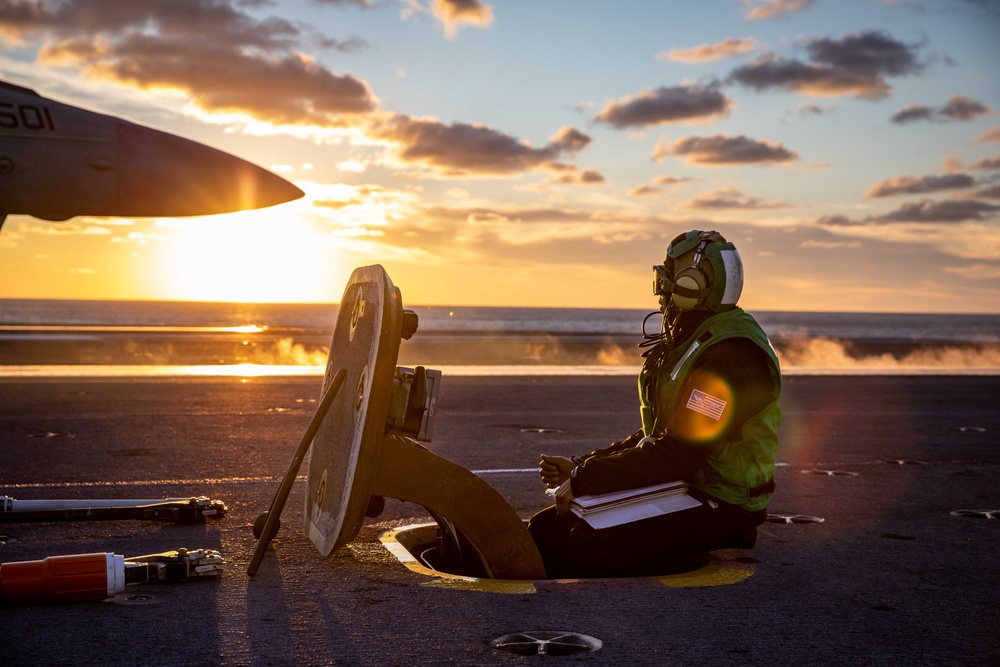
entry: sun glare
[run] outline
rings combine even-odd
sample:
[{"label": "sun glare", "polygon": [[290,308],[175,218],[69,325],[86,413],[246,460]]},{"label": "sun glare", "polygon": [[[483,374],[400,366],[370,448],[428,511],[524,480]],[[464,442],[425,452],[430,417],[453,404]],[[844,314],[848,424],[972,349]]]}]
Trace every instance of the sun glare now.
[{"label": "sun glare", "polygon": [[291,212],[280,214],[271,208],[210,217],[160,221],[161,226],[171,228],[169,250],[162,269],[164,284],[169,286],[169,297],[184,300],[242,302],[321,302],[339,299],[342,283],[338,283],[341,263],[335,240]]}]

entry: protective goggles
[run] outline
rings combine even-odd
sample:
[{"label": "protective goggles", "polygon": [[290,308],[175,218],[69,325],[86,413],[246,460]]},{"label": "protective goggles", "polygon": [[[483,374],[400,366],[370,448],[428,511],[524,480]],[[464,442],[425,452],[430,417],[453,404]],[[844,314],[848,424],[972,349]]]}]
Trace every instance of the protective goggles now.
[{"label": "protective goggles", "polygon": [[665,265],[653,265],[653,295],[658,296],[670,293],[673,285],[672,277]]}]

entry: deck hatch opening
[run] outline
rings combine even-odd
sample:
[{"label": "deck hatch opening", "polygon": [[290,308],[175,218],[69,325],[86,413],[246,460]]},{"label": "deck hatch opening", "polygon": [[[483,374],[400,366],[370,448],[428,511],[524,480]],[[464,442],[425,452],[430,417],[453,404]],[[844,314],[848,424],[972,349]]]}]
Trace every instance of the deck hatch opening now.
[{"label": "deck hatch opening", "polygon": [[[439,523],[426,523],[400,527],[386,532],[379,538],[387,551],[409,570],[431,578],[425,585],[464,590],[512,594],[528,594],[548,590],[560,589],[567,585],[587,586],[590,581],[600,587],[606,587],[611,579],[534,579],[530,580],[484,577],[482,572],[468,567],[472,559],[463,558],[461,562],[448,561],[439,550],[444,536]],[[739,549],[724,549],[694,556],[689,562],[677,563],[675,568],[667,566],[662,574],[644,577],[621,577],[621,581],[644,581],[649,585],[677,588],[732,585],[743,581],[754,574],[758,562]],[[464,555],[473,556],[471,551],[463,551]]]}]

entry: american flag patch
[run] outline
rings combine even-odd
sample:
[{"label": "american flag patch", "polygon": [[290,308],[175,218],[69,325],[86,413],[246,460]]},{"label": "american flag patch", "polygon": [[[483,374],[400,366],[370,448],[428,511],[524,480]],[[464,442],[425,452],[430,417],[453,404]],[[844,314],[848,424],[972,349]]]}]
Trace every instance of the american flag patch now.
[{"label": "american flag patch", "polygon": [[694,388],[686,404],[686,408],[707,416],[717,421],[721,418],[727,404],[724,400],[718,398]]}]

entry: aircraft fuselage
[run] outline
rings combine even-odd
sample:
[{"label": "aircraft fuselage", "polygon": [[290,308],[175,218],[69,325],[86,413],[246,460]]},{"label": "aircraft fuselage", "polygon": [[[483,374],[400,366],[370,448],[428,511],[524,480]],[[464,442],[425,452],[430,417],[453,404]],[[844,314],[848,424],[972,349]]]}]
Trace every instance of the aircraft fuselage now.
[{"label": "aircraft fuselage", "polygon": [[303,196],[302,191],[277,175],[237,157],[196,142],[117,118],[47,99],[29,89],[0,81],[0,215],[24,214],[58,222],[75,216],[160,217],[204,215],[270,206]]}]

